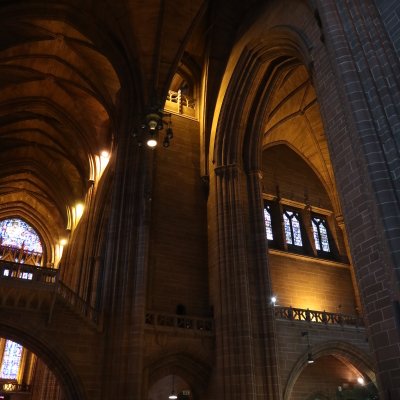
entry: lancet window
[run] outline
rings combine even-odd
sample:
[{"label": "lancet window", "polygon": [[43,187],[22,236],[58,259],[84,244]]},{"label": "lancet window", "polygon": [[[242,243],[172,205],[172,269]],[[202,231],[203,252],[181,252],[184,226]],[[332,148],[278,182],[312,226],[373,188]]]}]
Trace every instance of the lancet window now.
[{"label": "lancet window", "polygon": [[328,233],[326,221],[325,219],[319,216],[312,216],[312,223],[313,235],[315,243],[316,249],[319,251],[330,252],[330,249]]},{"label": "lancet window", "polygon": [[0,375],[0,379],[10,379],[15,380],[17,379],[22,357],[23,347],[19,344],[10,340],[6,340],[2,359],[1,364]]},{"label": "lancet window", "polygon": [[269,204],[265,204],[264,207],[264,217],[266,232],[266,236],[268,240],[274,240],[272,225],[271,208]]},{"label": "lancet window", "polygon": [[299,213],[291,210],[285,210],[283,214],[284,225],[286,242],[288,245],[303,246],[300,221]]}]

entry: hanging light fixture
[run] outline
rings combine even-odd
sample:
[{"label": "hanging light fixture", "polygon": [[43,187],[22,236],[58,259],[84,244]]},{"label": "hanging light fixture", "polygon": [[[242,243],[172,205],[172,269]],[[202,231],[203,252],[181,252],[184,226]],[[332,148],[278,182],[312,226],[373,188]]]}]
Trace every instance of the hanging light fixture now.
[{"label": "hanging light fixture", "polygon": [[309,337],[309,332],[307,331],[303,331],[305,332],[301,332],[301,334],[304,338],[305,335],[307,338],[308,351],[307,358],[307,363],[309,364],[313,364],[314,362],[314,361],[311,350],[310,342]]},{"label": "hanging light fixture", "polygon": [[172,375],[172,389],[170,395],[169,394],[168,399],[172,400],[176,400],[178,397],[174,390],[174,375]]},{"label": "hanging light fixture", "polygon": [[[142,131],[142,139],[146,142],[147,146],[151,148],[155,148],[158,144],[158,132],[164,129],[164,125],[167,124],[166,134],[162,143],[164,147],[170,147],[170,141],[173,137],[173,132],[171,126],[172,125],[170,113],[166,114],[156,106],[148,107],[148,110],[145,116],[141,127]],[[169,117],[168,121],[163,120],[165,117]],[[138,142],[139,146],[141,143],[141,139]]]}]

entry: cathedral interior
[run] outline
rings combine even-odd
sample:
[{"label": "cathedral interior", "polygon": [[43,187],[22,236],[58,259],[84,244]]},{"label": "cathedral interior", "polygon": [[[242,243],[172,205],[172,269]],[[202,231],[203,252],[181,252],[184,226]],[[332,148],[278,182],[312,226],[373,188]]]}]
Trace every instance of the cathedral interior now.
[{"label": "cathedral interior", "polygon": [[0,399],[15,400],[379,400],[400,400],[400,2],[392,0],[0,0]]}]

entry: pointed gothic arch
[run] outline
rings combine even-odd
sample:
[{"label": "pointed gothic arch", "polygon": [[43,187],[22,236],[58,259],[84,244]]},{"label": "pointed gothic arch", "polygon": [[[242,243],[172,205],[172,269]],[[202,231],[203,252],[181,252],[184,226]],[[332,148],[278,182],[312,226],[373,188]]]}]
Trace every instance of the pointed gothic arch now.
[{"label": "pointed gothic arch", "polygon": [[[314,360],[324,356],[332,356],[336,357],[346,364],[348,364],[369,378],[369,380],[376,385],[376,377],[373,369],[374,365],[372,359],[366,353],[350,343],[339,341],[329,341],[324,343],[314,344],[312,348],[312,353]],[[285,385],[283,400],[290,400],[292,391],[297,380],[303,371],[308,365],[308,353],[305,351],[294,366],[289,376]]]}]

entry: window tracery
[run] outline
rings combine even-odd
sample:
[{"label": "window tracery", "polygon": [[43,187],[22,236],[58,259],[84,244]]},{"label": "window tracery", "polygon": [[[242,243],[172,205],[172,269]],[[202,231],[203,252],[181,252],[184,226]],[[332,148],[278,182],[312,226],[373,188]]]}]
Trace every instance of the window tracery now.
[{"label": "window tracery", "polygon": [[18,248],[28,251],[32,251],[38,253],[43,253],[42,244],[39,236],[35,230],[28,224],[24,221],[18,218],[13,218],[11,219],[7,219],[0,221],[0,245]]},{"label": "window tracery", "polygon": [[328,233],[326,222],[325,218],[314,216],[312,219],[313,236],[314,238],[316,249],[319,251],[330,252],[330,249]]},{"label": "window tracery", "polygon": [[300,218],[298,213],[294,211],[289,210],[285,210],[283,214],[284,226],[286,242],[287,244],[292,245],[299,246],[299,247],[303,246],[303,242],[301,233]]}]

